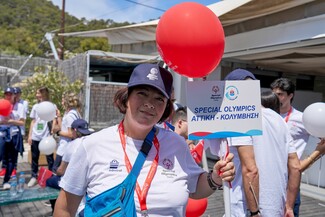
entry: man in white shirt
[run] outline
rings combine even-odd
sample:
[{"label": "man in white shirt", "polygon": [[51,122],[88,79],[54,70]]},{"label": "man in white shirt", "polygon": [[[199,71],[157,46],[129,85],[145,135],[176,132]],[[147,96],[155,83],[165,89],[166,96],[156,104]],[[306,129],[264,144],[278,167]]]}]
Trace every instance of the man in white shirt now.
[{"label": "man in white shirt", "polygon": [[[16,103],[22,104],[22,106],[23,106],[26,117],[29,112],[28,103],[28,101],[21,99],[21,94],[22,92],[20,87],[14,87],[15,99]],[[21,127],[21,132],[24,137],[25,133],[25,126],[21,126],[20,129]]]},{"label": "man in white shirt", "polygon": [[[234,162],[237,169],[236,177],[232,183],[231,196],[231,215],[247,217],[246,210],[247,207],[250,216],[260,216],[267,217],[284,216],[285,212],[291,214],[294,200],[298,189],[300,177],[299,166],[299,161],[288,130],[285,123],[279,115],[270,109],[262,108],[263,135],[259,136],[235,137],[227,139],[230,152],[234,154]],[[249,71],[242,69],[236,69],[227,75],[225,80],[256,80],[255,76]],[[210,140],[206,140],[210,143],[211,152],[215,154],[219,152],[216,145],[212,145]]]},{"label": "man in white shirt", "polygon": [[[298,158],[300,159],[308,142],[309,136],[308,132],[305,129],[302,121],[302,117],[303,113],[295,109],[292,104],[294,97],[296,87],[294,83],[290,79],[286,78],[279,78],[272,82],[271,87],[274,93],[276,93],[280,101],[280,114],[283,118],[287,124],[294,141],[294,144],[297,150]],[[294,210],[295,217],[299,217],[299,208],[301,203],[300,198],[300,192],[299,192],[296,199]]]},{"label": "man in white shirt", "polygon": [[[74,139],[68,143],[68,147],[66,151],[62,157],[62,160],[57,170],[57,175],[55,175],[50,178],[46,181],[46,186],[48,186],[53,188],[62,189],[59,187],[59,183],[61,179],[61,178],[64,174],[72,156],[75,152],[79,146],[84,136],[90,135],[90,134],[94,132],[91,128],[90,130],[87,122],[83,119],[76,119],[76,120],[72,122],[71,127]],[[79,213],[78,217],[79,216],[83,216],[83,210],[85,205],[84,200],[82,200],[78,209],[77,213]],[[51,205],[53,210],[55,205],[56,200],[50,200]]]}]

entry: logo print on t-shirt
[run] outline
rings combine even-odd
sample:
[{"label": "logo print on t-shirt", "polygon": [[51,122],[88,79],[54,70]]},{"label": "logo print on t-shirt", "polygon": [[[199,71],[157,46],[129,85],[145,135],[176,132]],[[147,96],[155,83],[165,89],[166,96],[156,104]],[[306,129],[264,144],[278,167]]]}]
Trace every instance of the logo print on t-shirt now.
[{"label": "logo print on t-shirt", "polygon": [[110,165],[109,169],[117,169],[119,165],[119,162],[118,161],[114,159],[114,161],[113,159],[110,163]]},{"label": "logo print on t-shirt", "polygon": [[172,161],[168,159],[164,159],[163,162],[164,168],[169,169],[167,170],[171,170],[174,166]]}]

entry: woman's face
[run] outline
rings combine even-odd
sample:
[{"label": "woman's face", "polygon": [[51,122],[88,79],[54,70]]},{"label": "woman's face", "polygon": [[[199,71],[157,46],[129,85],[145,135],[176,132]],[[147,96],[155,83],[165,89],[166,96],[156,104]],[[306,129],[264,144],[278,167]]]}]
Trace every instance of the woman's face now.
[{"label": "woman's face", "polygon": [[4,94],[4,98],[12,103],[14,102],[14,94],[9,92],[7,92]]},{"label": "woman's face", "polygon": [[43,100],[42,95],[38,89],[36,92],[36,98],[38,102],[44,101]]},{"label": "woman's face", "polygon": [[138,86],[140,87],[135,87],[129,96],[127,103],[126,119],[127,118],[137,123],[144,126],[151,127],[155,125],[161,118],[166,108],[167,103],[167,99],[160,91],[155,88],[148,86]]}]

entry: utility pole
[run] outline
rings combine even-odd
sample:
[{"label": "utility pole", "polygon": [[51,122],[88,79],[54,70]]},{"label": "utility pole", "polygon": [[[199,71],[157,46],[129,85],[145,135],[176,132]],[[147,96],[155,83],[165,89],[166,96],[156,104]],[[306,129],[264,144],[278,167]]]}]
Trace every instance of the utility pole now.
[{"label": "utility pole", "polygon": [[[62,8],[61,23],[61,31],[59,31],[63,34],[65,31],[65,0],[62,0]],[[61,49],[60,52],[60,59],[63,60],[64,60],[64,36],[61,35],[60,42]]]}]

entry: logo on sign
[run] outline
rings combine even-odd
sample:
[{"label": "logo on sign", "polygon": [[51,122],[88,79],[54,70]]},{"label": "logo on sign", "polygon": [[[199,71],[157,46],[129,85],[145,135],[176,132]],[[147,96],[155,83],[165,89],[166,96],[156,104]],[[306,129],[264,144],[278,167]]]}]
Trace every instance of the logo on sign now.
[{"label": "logo on sign", "polygon": [[211,88],[212,93],[210,98],[215,101],[223,100],[222,99],[222,93],[220,93],[220,89],[219,86],[216,85],[212,86],[212,90]]},{"label": "logo on sign", "polygon": [[226,89],[226,95],[225,93],[226,98],[230,100],[234,100],[238,97],[239,93],[238,89],[234,86],[228,86]]}]

